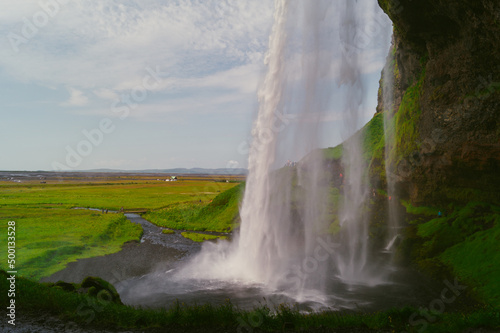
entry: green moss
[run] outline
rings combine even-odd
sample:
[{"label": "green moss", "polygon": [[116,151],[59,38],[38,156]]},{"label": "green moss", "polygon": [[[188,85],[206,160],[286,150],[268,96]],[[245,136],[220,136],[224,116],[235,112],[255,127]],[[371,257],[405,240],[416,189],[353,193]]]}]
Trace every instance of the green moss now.
[{"label": "green moss", "polygon": [[122,304],[120,297],[114,286],[110,283],[103,279],[98,277],[93,277],[89,276],[84,279],[81,284],[81,288],[88,288],[87,293],[92,296],[98,297],[100,300],[104,300],[108,302],[113,302],[118,304]]},{"label": "green moss", "polygon": [[419,133],[418,126],[421,114],[420,103],[420,99],[422,92],[423,83],[425,76],[425,70],[420,77],[419,81],[408,88],[403,96],[399,109],[395,116],[395,154],[391,154],[391,156],[395,156],[396,160],[395,162],[398,163],[404,158],[408,157],[414,152],[419,150],[418,139],[419,141]]},{"label": "green moss", "polygon": [[331,147],[323,150],[325,160],[326,159],[334,160],[342,158],[343,151],[343,147],[342,144],[341,144],[334,147]]},{"label": "green moss", "polygon": [[385,146],[384,133],[384,113],[379,113],[374,116],[365,126],[362,130],[362,143],[363,155],[366,161],[368,161],[374,157],[383,158],[384,146]]},{"label": "green moss", "polygon": [[394,9],[399,7],[400,5],[399,1],[397,2],[393,0],[378,0],[379,6],[385,11],[383,12],[389,13],[393,11],[394,11]]},{"label": "green moss", "polygon": [[442,217],[437,217],[429,220],[428,216],[436,216],[436,207],[414,207],[407,203],[404,203],[408,213],[425,215],[427,219],[416,225],[416,232],[413,241],[413,254],[414,258],[421,268],[429,273],[442,276],[448,268],[461,279],[476,287],[475,291],[483,301],[500,308],[500,246],[500,207],[482,202],[471,202],[465,206],[448,208],[451,212]]},{"label": "green moss", "polygon": [[419,225],[417,235],[429,240],[424,243],[422,250],[426,256],[438,254],[450,247],[463,241],[469,236],[486,228],[490,228],[496,215],[492,213],[490,205],[482,203],[475,203],[473,202],[461,209],[457,209],[448,216],[434,219]]},{"label": "green moss", "polygon": [[393,60],[394,76],[394,83],[399,82],[400,78],[400,73],[398,64],[395,58],[395,56],[396,48],[394,48]]},{"label": "green moss", "polygon": [[163,229],[162,232],[164,234],[175,234],[175,231],[170,229]]},{"label": "green moss", "polygon": [[418,230],[417,235],[421,237],[429,237],[438,232],[447,224],[448,219],[444,218],[438,218],[430,220],[430,221],[420,225],[419,226]]},{"label": "green moss", "polygon": [[453,267],[454,271],[464,279],[477,287],[477,291],[482,299],[495,306],[500,308],[500,215],[496,215],[495,225],[492,229],[477,232],[468,237],[462,242],[445,250],[440,256],[443,261]]},{"label": "green moss", "polygon": [[433,216],[437,216],[440,209],[435,207],[431,207],[423,206],[417,207],[413,206],[410,202],[405,200],[401,200],[401,204],[406,208],[406,212],[410,214],[418,215]]},{"label": "green moss", "polygon": [[[384,117],[383,113],[377,113],[365,126],[353,135],[353,137],[360,137],[360,143],[362,148],[364,160],[368,162],[371,160],[374,155],[381,158],[383,157],[384,141]],[[342,144],[335,147],[322,150],[324,158],[334,160],[342,158],[343,152],[343,146]]]},{"label": "green moss", "polygon": [[332,223],[329,225],[328,232],[329,233],[333,235],[337,234],[341,229],[340,223],[337,216],[336,215]]}]

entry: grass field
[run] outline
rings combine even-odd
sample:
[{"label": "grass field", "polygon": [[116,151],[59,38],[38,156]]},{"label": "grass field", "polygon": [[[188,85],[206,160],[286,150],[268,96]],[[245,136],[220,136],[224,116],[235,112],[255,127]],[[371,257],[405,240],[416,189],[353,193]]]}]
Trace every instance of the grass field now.
[{"label": "grass field", "polygon": [[225,232],[233,230],[237,225],[239,221],[239,204],[241,201],[244,190],[244,184],[240,184],[218,195],[208,204],[201,202],[187,202],[174,204],[162,209],[150,211],[142,216],[147,220],[159,226],[175,229],[184,230]]},{"label": "grass field", "polygon": [[181,235],[186,238],[198,242],[202,242],[206,240],[226,239],[228,238],[225,236],[221,236],[206,234],[191,232],[182,232]]},{"label": "grass field", "polygon": [[[79,258],[85,258],[117,252],[125,242],[134,240],[138,241],[142,233],[141,226],[130,223],[122,214],[102,214],[87,210],[77,210],[54,207],[36,207],[24,208],[3,206],[0,210],[0,248],[7,249],[7,221],[16,221],[16,268],[21,275],[38,279],[52,274],[64,268],[66,264]],[[6,269],[7,261],[3,259],[0,263],[1,268]]]},{"label": "grass field", "polygon": [[[0,248],[7,249],[7,225],[9,221],[16,221],[16,267],[21,275],[37,279],[50,275],[64,268],[67,263],[77,259],[103,255],[119,251],[125,242],[139,240],[142,232],[140,226],[131,223],[121,214],[110,213],[72,208],[77,207],[88,207],[116,211],[123,207],[126,211],[159,209],[173,205],[191,205],[195,203],[201,209],[208,204],[219,194],[238,184],[223,181],[219,178],[196,178],[184,181],[168,182],[152,180],[147,177],[134,179],[117,177],[93,182],[87,177],[75,178],[44,184],[35,181],[20,183],[0,182]],[[7,262],[3,259],[0,263],[0,268],[7,269]]]},{"label": "grass field", "polygon": [[28,207],[36,207],[42,205],[58,205],[66,208],[77,207],[88,207],[113,210],[118,210],[122,207],[129,210],[144,209],[156,209],[180,202],[197,201],[207,202],[211,200],[218,194],[234,186],[234,183],[216,182],[209,180],[192,181],[162,182],[112,183],[82,183],[59,184],[30,184],[0,185],[0,206],[10,206],[14,205]]}]

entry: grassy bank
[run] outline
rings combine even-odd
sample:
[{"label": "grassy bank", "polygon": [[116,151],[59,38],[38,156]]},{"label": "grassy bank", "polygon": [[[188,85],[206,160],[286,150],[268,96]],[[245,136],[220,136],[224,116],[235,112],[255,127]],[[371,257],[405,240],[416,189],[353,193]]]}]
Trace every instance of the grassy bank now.
[{"label": "grassy bank", "polygon": [[[73,322],[83,327],[91,327],[103,329],[162,329],[172,331],[181,331],[191,329],[201,329],[214,332],[222,330],[259,331],[307,331],[339,329],[378,330],[417,332],[424,330],[428,332],[441,332],[462,331],[468,328],[500,328],[500,315],[498,311],[490,308],[479,309],[469,313],[432,313],[432,321],[425,321],[418,310],[410,308],[396,309],[380,312],[369,313],[335,312],[329,311],[318,313],[301,313],[296,309],[283,304],[274,309],[263,306],[250,311],[244,311],[231,304],[229,300],[223,305],[206,305],[186,306],[177,302],[166,309],[138,309],[97,299],[85,294],[70,293],[57,288],[49,287],[24,278],[17,278],[16,303],[18,314],[43,311],[61,317],[69,323]],[[7,293],[8,282],[2,272],[0,282],[0,293]],[[7,298],[1,298],[0,306],[7,307]],[[21,316],[17,321],[23,321]],[[418,323],[415,318],[421,319]]]},{"label": "grassy bank", "polygon": [[227,236],[222,236],[206,234],[190,232],[182,232],[181,235],[186,238],[192,240],[196,242],[202,242],[206,240],[227,239]]},{"label": "grassy bank", "polygon": [[181,203],[175,204],[163,209],[148,212],[142,216],[149,221],[159,226],[164,227],[181,230],[226,232],[231,231],[239,222],[239,206],[244,190],[244,183],[232,187],[232,188],[217,195],[208,205],[198,202]]},{"label": "grassy bank", "polygon": [[[50,275],[64,268],[67,263],[80,258],[87,258],[117,252],[125,242],[139,240],[142,233],[141,226],[130,223],[122,214],[103,214],[94,211],[67,209],[55,207],[36,208],[16,207],[9,206],[0,208],[0,248],[7,249],[7,223],[12,220],[16,222],[16,267],[20,274],[37,279]],[[7,262],[3,259],[0,263],[0,268],[6,269]]]}]

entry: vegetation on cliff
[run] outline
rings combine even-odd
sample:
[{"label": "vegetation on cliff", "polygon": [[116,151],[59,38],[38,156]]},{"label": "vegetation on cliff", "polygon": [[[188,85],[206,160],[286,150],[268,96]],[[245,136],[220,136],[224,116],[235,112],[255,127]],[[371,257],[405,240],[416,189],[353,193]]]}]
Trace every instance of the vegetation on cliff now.
[{"label": "vegetation on cliff", "polygon": [[468,283],[472,290],[472,294],[482,301],[496,307],[500,307],[500,253],[499,249],[500,233],[500,207],[482,202],[471,202],[464,207],[451,205],[444,207],[414,207],[409,203],[405,201],[410,225],[407,229],[405,239],[401,246],[401,253],[417,263],[419,268],[429,274],[439,278],[455,276]]}]

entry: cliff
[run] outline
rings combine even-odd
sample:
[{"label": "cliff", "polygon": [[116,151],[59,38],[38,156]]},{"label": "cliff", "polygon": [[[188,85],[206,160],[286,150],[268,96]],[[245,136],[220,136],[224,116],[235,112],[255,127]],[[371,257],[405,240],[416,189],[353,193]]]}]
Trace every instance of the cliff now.
[{"label": "cliff", "polygon": [[451,201],[465,204],[473,200],[486,201],[500,205],[500,22],[500,2],[493,0],[379,0],[379,4],[394,23],[394,44],[389,66],[393,66],[394,84],[394,106],[384,106],[380,97],[378,110],[396,113],[396,153],[390,169],[396,176],[402,195],[407,197],[415,204],[441,203],[445,204]]},{"label": "cliff", "polygon": [[[406,207],[406,225],[404,241],[399,247],[399,253],[403,260],[413,262],[421,269],[437,276],[457,277],[472,286],[479,299],[495,306],[500,306],[500,150],[500,2],[495,0],[378,0],[381,7],[393,21],[394,29],[393,45],[387,63],[386,77],[382,76],[377,113],[371,123],[383,115],[388,119],[389,132],[384,135],[393,138],[393,146],[389,145],[390,154],[373,151],[370,168],[370,183],[382,189],[387,188],[386,180],[390,177],[395,181],[397,196]],[[392,87],[394,97],[390,106],[383,97],[382,90],[384,83]],[[385,154],[389,156],[387,176],[384,166]]]}]

